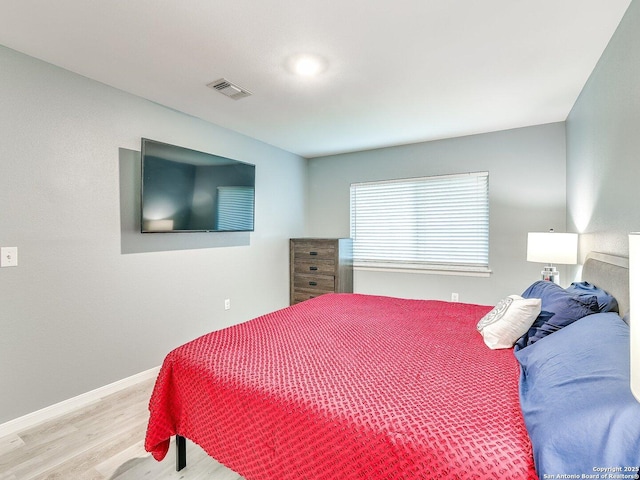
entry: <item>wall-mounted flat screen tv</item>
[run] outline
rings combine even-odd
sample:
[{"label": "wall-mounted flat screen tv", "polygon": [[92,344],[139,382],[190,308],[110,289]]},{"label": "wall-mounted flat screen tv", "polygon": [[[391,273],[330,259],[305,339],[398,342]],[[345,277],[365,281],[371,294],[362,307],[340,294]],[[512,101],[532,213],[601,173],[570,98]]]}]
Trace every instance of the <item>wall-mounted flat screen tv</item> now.
[{"label": "wall-mounted flat screen tv", "polygon": [[141,148],[142,171],[141,200],[141,229],[142,233],[171,232],[191,232],[254,231],[255,181],[255,165],[246,163],[220,156],[143,138]]}]

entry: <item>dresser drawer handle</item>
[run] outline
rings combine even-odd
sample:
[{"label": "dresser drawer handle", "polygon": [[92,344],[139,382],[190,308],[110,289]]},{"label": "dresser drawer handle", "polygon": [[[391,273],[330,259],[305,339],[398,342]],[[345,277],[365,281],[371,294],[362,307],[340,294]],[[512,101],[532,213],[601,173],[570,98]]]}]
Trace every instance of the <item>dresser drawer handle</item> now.
[{"label": "dresser drawer handle", "polygon": [[313,281],[310,281],[309,284],[311,286],[317,286],[317,282]]},{"label": "dresser drawer handle", "polygon": [[316,251],[311,251],[310,250],[309,255],[313,256],[317,256],[318,254],[318,252]]},{"label": "dresser drawer handle", "polygon": [[310,266],[309,269],[311,271],[317,271],[318,269],[318,267],[316,266]]}]

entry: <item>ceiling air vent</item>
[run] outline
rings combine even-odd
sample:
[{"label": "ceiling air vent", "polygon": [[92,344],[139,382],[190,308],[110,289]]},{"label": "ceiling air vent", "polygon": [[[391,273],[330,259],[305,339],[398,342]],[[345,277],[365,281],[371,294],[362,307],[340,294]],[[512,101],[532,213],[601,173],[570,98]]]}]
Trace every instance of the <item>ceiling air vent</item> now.
[{"label": "ceiling air vent", "polygon": [[251,92],[248,91],[237,85],[232,83],[224,78],[222,78],[207,85],[209,87],[213,89],[218,91],[226,96],[235,100],[250,96]]}]

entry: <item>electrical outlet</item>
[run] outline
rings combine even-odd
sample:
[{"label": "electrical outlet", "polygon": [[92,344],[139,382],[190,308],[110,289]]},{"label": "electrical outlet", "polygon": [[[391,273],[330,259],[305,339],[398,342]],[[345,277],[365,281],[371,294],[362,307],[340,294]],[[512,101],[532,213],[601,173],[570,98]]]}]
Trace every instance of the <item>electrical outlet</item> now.
[{"label": "electrical outlet", "polygon": [[18,265],[18,247],[0,247],[0,267],[14,267]]},{"label": "electrical outlet", "polygon": [[458,302],[459,300],[459,294],[455,292],[454,291],[451,295],[451,301],[454,302]]},{"label": "electrical outlet", "polygon": [[224,302],[224,308],[225,310],[229,310],[231,307],[231,303],[230,299],[225,299]]}]

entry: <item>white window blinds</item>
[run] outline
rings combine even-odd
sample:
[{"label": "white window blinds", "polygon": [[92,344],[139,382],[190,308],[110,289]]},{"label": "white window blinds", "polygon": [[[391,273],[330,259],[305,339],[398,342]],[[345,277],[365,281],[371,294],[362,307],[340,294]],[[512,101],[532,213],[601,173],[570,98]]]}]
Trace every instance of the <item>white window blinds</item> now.
[{"label": "white window blinds", "polygon": [[351,184],[351,236],[354,242],[354,264],[361,267],[454,270],[488,272],[489,230],[488,172],[471,173]]}]

